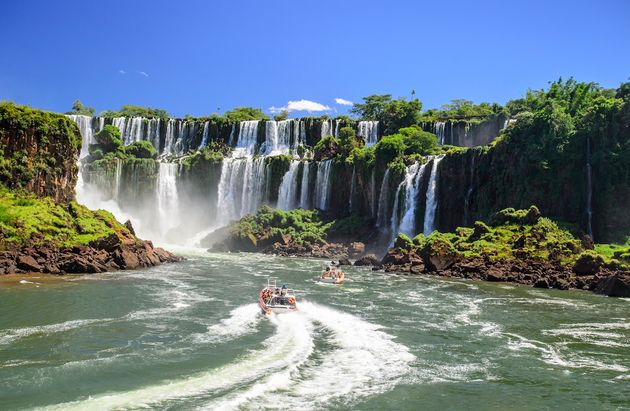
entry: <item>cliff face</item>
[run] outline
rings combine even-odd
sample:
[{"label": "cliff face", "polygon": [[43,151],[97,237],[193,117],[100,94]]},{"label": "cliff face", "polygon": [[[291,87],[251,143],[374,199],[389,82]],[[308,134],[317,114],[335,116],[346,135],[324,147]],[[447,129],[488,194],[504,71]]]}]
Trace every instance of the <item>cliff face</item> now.
[{"label": "cliff face", "polygon": [[32,192],[41,197],[48,196],[59,202],[69,202],[74,196],[74,189],[77,179],[77,160],[81,145],[81,136],[75,123],[62,115],[36,110],[3,102],[0,106],[0,148],[2,155],[0,162],[0,182],[10,188],[23,188]]},{"label": "cliff face", "polygon": [[441,144],[465,147],[474,147],[488,144],[496,138],[507,123],[508,119],[504,114],[499,114],[480,121],[452,120],[421,123],[422,128],[426,131],[436,134],[440,143]]}]

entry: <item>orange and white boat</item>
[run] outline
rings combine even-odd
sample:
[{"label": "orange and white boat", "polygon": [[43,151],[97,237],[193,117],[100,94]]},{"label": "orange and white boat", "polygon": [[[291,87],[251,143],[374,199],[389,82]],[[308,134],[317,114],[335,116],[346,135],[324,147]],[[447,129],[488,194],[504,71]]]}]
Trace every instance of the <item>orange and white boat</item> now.
[{"label": "orange and white boat", "polygon": [[294,290],[289,289],[286,284],[285,284],[280,287],[277,286],[275,278],[271,277],[267,281],[267,285],[259,292],[259,305],[263,313],[267,315],[275,314],[288,313],[297,311],[296,298]]},{"label": "orange and white boat", "polygon": [[318,280],[318,281],[322,283],[337,284],[342,284],[345,279],[345,273],[336,266],[327,267],[322,274]]}]

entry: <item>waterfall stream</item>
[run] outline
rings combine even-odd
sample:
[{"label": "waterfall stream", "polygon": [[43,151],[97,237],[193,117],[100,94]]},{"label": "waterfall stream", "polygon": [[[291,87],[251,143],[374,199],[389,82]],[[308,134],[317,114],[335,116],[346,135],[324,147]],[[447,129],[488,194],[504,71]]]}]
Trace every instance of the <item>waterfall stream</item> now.
[{"label": "waterfall stream", "polygon": [[309,175],[310,163],[307,161],[303,163],[302,177],[301,184],[300,201],[299,206],[303,209],[310,209],[309,200]]},{"label": "waterfall stream", "polygon": [[377,227],[381,228],[385,228],[387,224],[386,223],[388,219],[389,199],[389,190],[390,168],[386,169],[386,170],[382,181],[378,203],[377,220]]},{"label": "waterfall stream", "polygon": [[364,138],[366,142],[366,146],[371,146],[375,144],[378,140],[378,133],[379,121],[358,121],[358,128],[357,135]]},{"label": "waterfall stream", "polygon": [[179,200],[176,181],[177,179],[179,164],[173,163],[160,162],[158,170],[157,196],[160,221],[160,226],[162,237],[171,229],[179,226]]},{"label": "waterfall stream", "polygon": [[331,188],[330,185],[330,175],[332,160],[327,160],[319,163],[317,168],[315,200],[316,206],[320,209],[324,211],[328,209],[330,199],[329,197]]},{"label": "waterfall stream", "polygon": [[428,235],[435,230],[435,217],[438,205],[437,191],[438,165],[442,158],[442,156],[432,158],[432,166],[431,173],[427,190],[424,223],[423,231],[424,235]]},{"label": "waterfall stream", "polygon": [[298,175],[297,171],[301,161],[293,160],[290,164],[289,170],[284,174],[279,190],[277,208],[284,210],[290,210],[295,208],[296,193],[297,189]]}]

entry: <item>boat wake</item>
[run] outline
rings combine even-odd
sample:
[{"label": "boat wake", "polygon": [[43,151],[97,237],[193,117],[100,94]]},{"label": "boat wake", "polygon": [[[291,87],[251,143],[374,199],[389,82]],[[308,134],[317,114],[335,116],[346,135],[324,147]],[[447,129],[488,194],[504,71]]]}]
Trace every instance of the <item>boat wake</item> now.
[{"label": "boat wake", "polygon": [[[92,396],[83,400],[46,407],[48,409],[105,409],[184,406],[194,408],[227,410],[241,408],[281,408],[318,409],[336,403],[352,403],[368,396],[389,390],[410,372],[414,357],[405,346],[398,343],[378,326],[346,313],[318,304],[302,301],[299,307],[299,312],[268,317],[273,326],[273,332],[261,342],[261,348],[250,352],[223,366],[194,374],[125,392],[108,393]],[[254,333],[265,319],[255,312],[255,303],[236,307],[227,318],[208,328],[208,334],[216,341],[227,343],[244,335]]]}]

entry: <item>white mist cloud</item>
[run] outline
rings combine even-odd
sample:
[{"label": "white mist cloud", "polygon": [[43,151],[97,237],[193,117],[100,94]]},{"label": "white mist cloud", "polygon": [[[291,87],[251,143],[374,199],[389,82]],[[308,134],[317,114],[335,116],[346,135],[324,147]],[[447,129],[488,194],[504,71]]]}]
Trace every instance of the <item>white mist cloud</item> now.
[{"label": "white mist cloud", "polygon": [[290,112],[293,111],[321,112],[331,110],[331,107],[312,101],[303,99],[296,101],[289,101],[286,106],[281,107],[277,107],[273,106],[268,109],[272,113],[277,113],[281,112],[285,110]]},{"label": "white mist cloud", "polygon": [[335,102],[340,105],[348,106],[352,106],[353,104],[354,103],[350,101],[342,98],[337,97],[336,99],[335,97]]},{"label": "white mist cloud", "polygon": [[137,73],[143,76],[148,77],[150,76],[145,72],[143,71],[137,71]]}]

